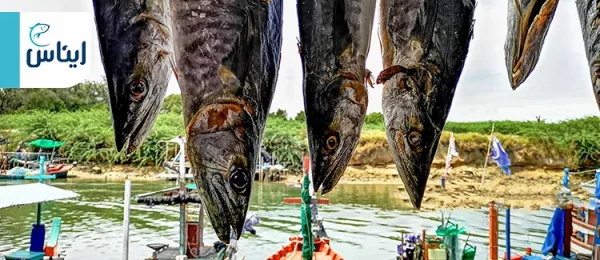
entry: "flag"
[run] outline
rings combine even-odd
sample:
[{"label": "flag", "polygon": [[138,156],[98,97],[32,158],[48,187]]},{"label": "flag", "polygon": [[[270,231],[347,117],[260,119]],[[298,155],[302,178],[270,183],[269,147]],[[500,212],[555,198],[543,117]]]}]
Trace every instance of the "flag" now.
[{"label": "flag", "polygon": [[494,136],[492,136],[492,143],[491,152],[489,156],[503,169],[506,174],[511,175],[511,173],[509,167],[511,164],[509,157],[507,153],[501,145],[498,139]]},{"label": "flag", "polygon": [[445,175],[447,176],[451,167],[451,162],[453,158],[453,157],[457,157],[459,155],[456,149],[455,139],[452,132],[451,134],[450,132],[450,136],[448,150],[446,160],[445,171]]}]

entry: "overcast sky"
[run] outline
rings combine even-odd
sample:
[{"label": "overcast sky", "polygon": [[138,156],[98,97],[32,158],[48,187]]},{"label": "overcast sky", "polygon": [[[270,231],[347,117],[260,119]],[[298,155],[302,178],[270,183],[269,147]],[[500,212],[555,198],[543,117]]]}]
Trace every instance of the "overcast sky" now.
[{"label": "overcast sky", "polygon": [[[592,90],[578,16],[576,10],[574,0],[563,0],[559,2],[558,9],[548,34],[538,65],[526,82],[516,91],[511,90],[505,67],[503,48],[506,34],[506,20],[507,2],[499,0],[478,0],[474,35],[449,117],[449,121],[514,120],[534,120],[538,114],[545,119],[553,121],[599,114]],[[295,0],[284,0],[284,24],[282,58],[277,87],[271,110],[286,109],[290,116],[304,109],[302,94],[302,74],[301,65],[296,45],[298,34]],[[72,0],[0,0],[0,11],[83,11],[92,12],[92,1]],[[376,21],[367,66],[376,76],[382,69],[378,33],[378,23]],[[377,85],[374,90],[369,88],[369,103],[368,112],[381,112],[381,85]],[[100,59],[97,39],[94,39],[93,73],[90,80],[100,80],[104,74]],[[168,93],[179,93],[178,86],[173,76],[170,83]],[[375,20],[378,21],[378,9]]]}]

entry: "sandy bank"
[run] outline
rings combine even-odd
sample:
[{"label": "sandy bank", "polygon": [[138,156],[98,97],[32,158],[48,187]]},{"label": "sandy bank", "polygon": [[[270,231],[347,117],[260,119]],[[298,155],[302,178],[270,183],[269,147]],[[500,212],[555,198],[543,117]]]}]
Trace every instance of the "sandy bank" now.
[{"label": "sandy bank", "polygon": [[[537,209],[541,207],[555,205],[557,194],[562,184],[563,171],[553,170],[531,170],[514,168],[512,177],[505,175],[495,166],[488,167],[483,186],[481,182],[482,168],[474,168],[462,166],[452,169],[450,177],[446,182],[446,190],[440,186],[440,177],[443,173],[443,169],[433,168],[430,177],[422,208],[429,211],[441,208],[478,208],[486,206],[490,200],[506,203],[518,208]],[[397,184],[399,189],[397,196],[409,204],[408,196],[403,189],[403,184],[398,176],[394,164],[380,167],[363,166],[357,167],[350,166],[340,182],[346,184]],[[120,181],[127,179],[138,181],[160,181],[155,174],[163,173],[161,169],[149,168],[139,168],[123,166],[115,166],[111,168],[104,168],[99,175],[84,167],[79,167],[70,172],[70,176],[74,176],[81,179],[90,179]],[[592,175],[578,175],[570,177],[573,184],[592,179]],[[289,175],[287,182],[296,182],[299,176]],[[585,192],[576,189],[575,192],[581,194]]]}]

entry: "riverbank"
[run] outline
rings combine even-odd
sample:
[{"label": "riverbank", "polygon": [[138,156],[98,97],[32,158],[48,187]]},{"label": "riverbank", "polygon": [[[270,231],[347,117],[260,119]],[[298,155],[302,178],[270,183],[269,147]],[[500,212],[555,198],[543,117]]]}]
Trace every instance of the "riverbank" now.
[{"label": "riverbank", "polygon": [[[486,206],[490,200],[509,204],[517,208],[537,209],[541,207],[555,205],[557,194],[562,184],[563,171],[554,170],[539,170],[514,168],[511,176],[506,175],[496,166],[487,167],[483,184],[481,186],[481,177],[483,173],[483,168],[475,168],[464,166],[460,166],[451,170],[450,176],[446,181],[445,189],[441,188],[440,179],[445,169],[439,168],[432,168],[427,187],[422,209],[427,210],[435,210],[441,208],[478,208]],[[128,179],[135,181],[163,181],[156,176],[164,170],[150,167],[139,167],[119,166],[108,168],[99,168],[77,167],[68,174],[79,179],[118,181]],[[340,183],[346,184],[391,184],[398,185],[398,191],[394,196],[409,204],[408,196],[404,190],[402,182],[398,176],[394,164],[380,167],[363,166],[355,167],[350,165]],[[593,178],[593,172],[588,175],[576,175],[571,177],[571,183],[579,183]],[[300,179],[300,175],[289,175],[285,182],[294,182]],[[579,195],[584,195],[582,191],[575,188],[574,192]]]}]

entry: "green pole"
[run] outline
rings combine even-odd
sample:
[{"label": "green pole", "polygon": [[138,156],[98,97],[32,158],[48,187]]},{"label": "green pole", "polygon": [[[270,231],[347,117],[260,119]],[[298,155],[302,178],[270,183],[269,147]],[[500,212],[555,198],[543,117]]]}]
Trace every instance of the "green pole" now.
[{"label": "green pole", "polygon": [[[44,174],[45,156],[40,156],[40,170],[39,183],[43,183],[44,181]],[[41,223],[42,204],[40,203],[38,203],[37,208],[37,224],[40,225]]]},{"label": "green pole", "polygon": [[314,246],[314,238],[312,232],[311,222],[312,214],[310,207],[311,201],[311,195],[309,191],[310,184],[310,180],[308,174],[305,174],[303,182],[303,187],[301,191],[302,204],[301,207],[301,232],[303,237],[302,254],[302,259],[304,260],[313,258]]}]

